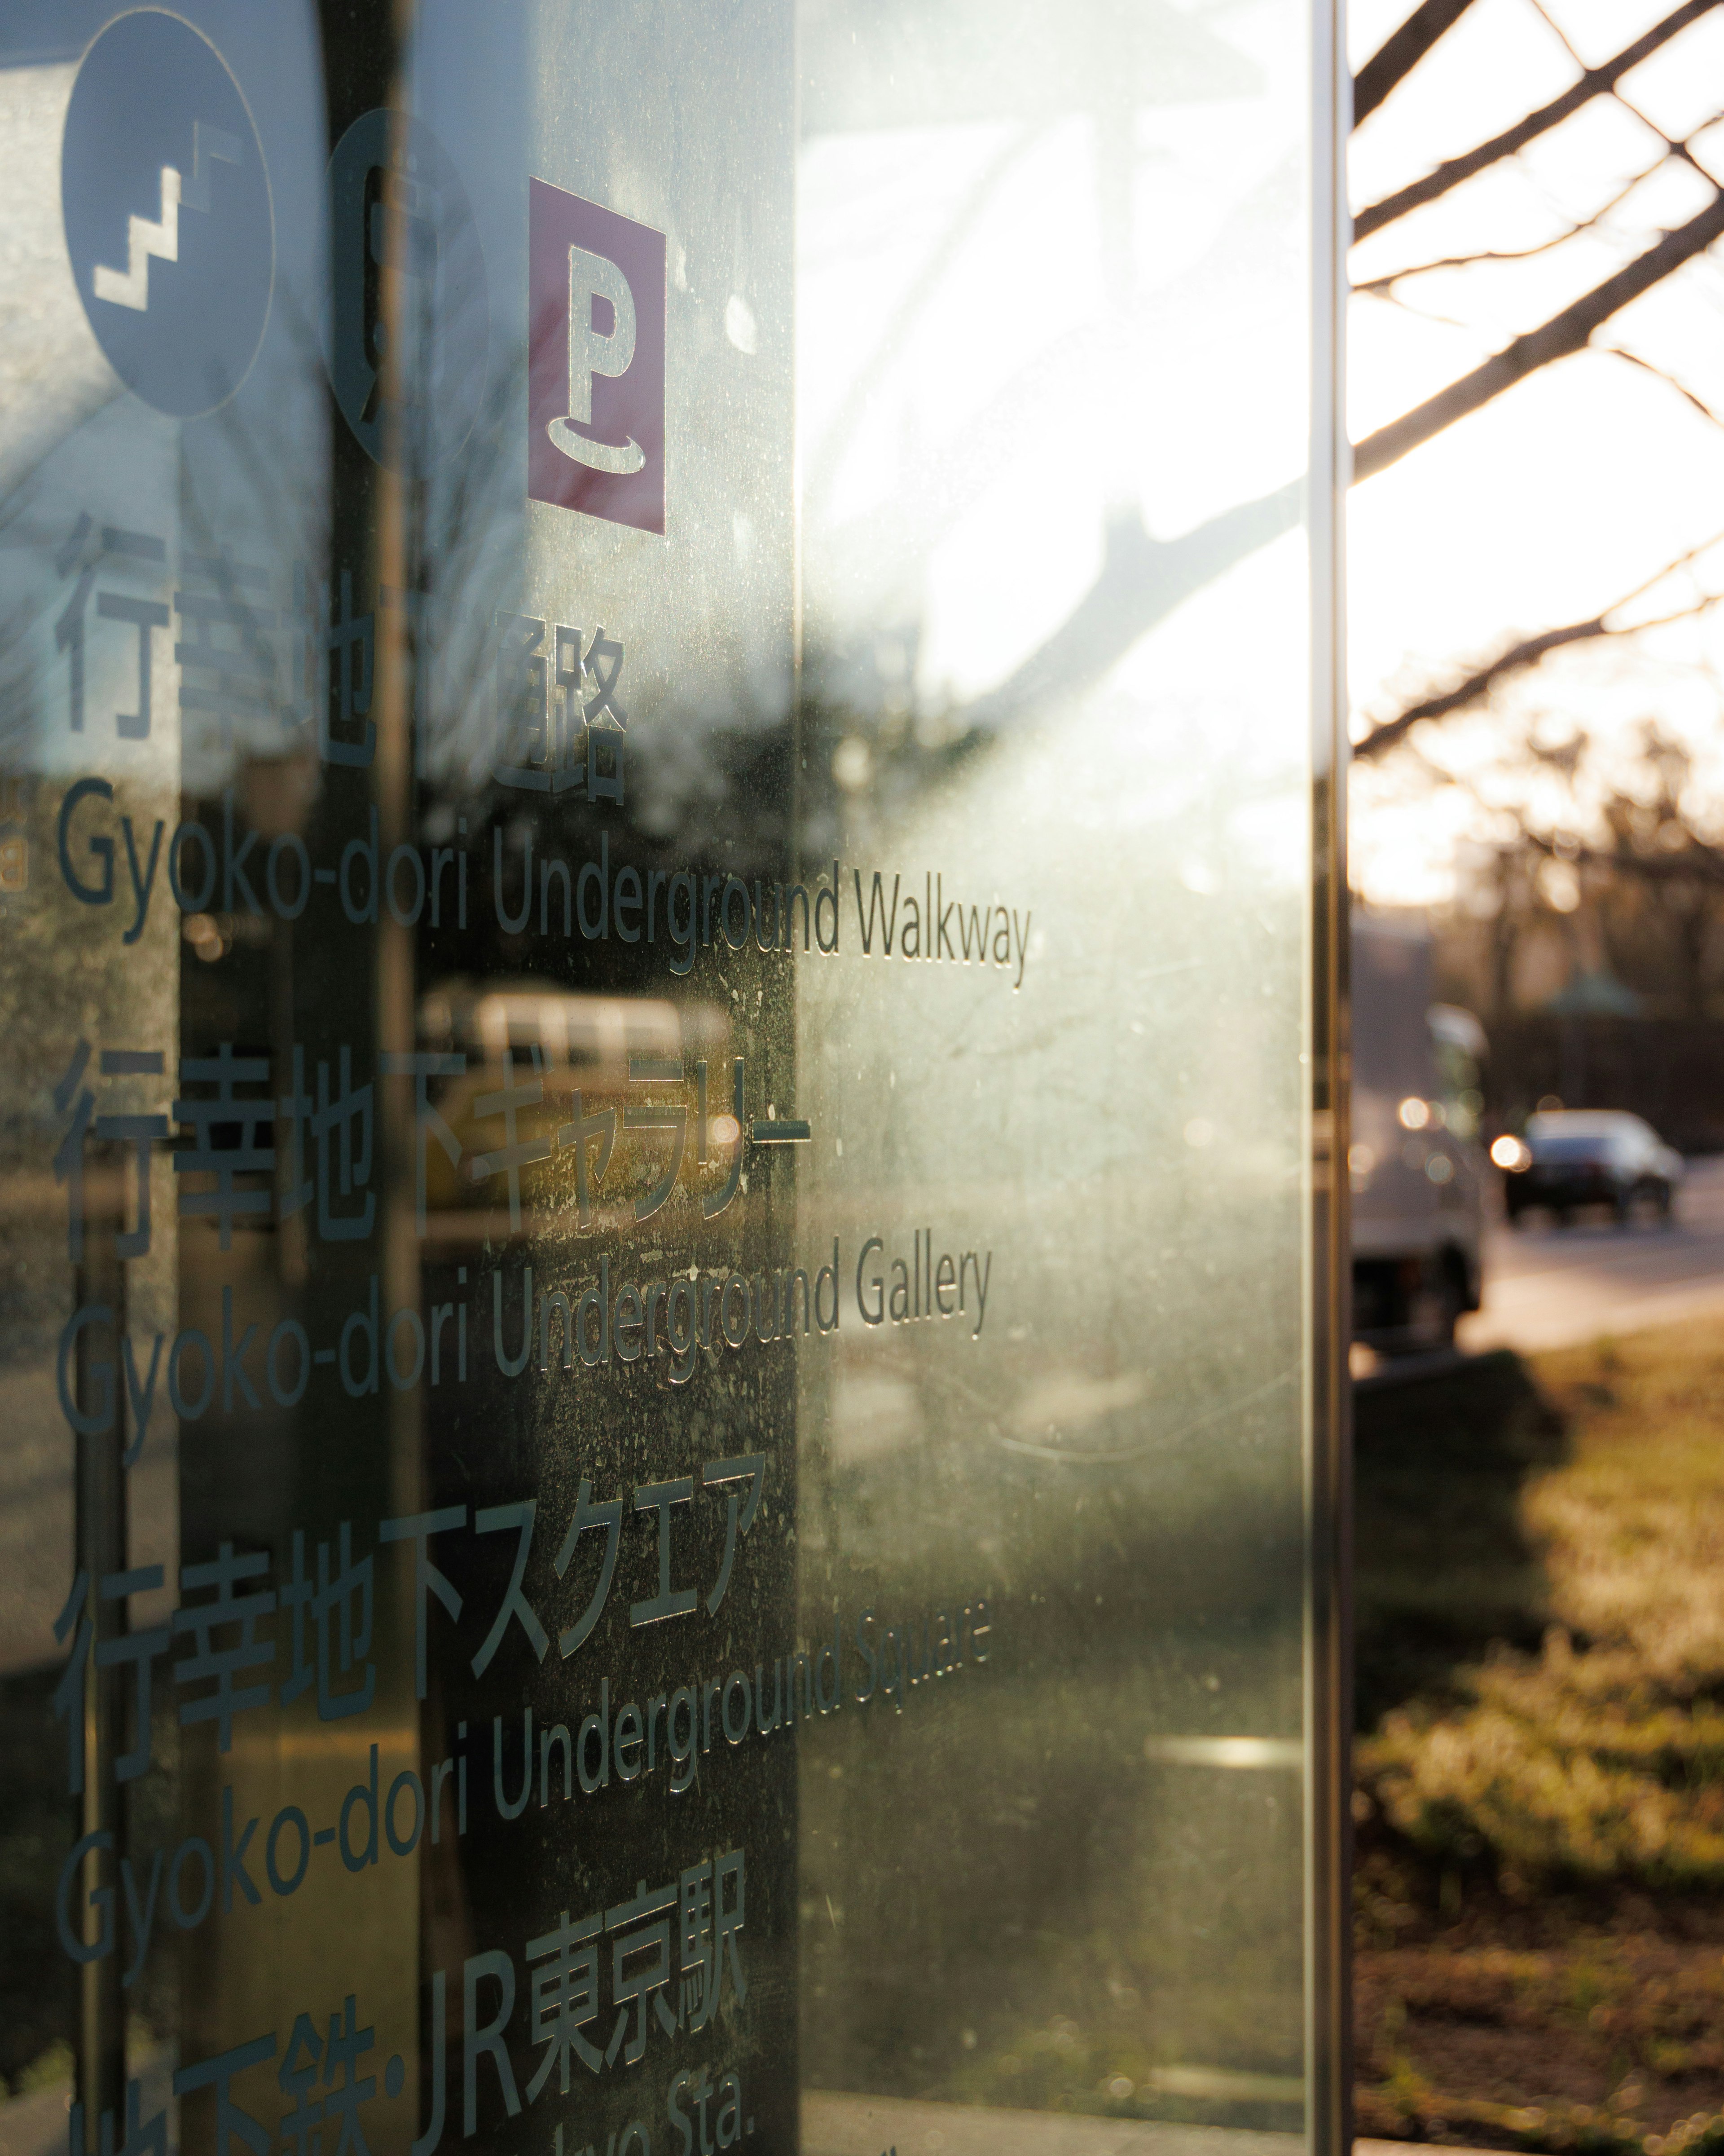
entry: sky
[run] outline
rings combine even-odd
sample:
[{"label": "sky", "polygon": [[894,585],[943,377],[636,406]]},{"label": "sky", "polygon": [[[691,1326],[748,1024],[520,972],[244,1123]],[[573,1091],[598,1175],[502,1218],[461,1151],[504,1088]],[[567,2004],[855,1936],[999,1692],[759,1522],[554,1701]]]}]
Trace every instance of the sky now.
[{"label": "sky", "polygon": [[[1609,351],[1593,349],[1546,369],[1353,491],[1348,521],[1349,672],[1357,732],[1516,638],[1593,614],[1724,529],[1724,433],[1669,382]],[[1417,403],[1566,305],[1705,206],[1712,192],[1703,174],[1665,157],[1657,129],[1686,138],[1702,170],[1724,180],[1724,21],[1714,15],[1686,30],[1621,85],[1644,121],[1614,99],[1597,99],[1537,145],[1355,248],[1354,284],[1415,264],[1541,248],[1526,260],[1476,264],[1401,282],[1398,304],[1357,295],[1349,332],[1349,420],[1355,440]],[[1491,829],[1490,806],[1515,789],[1493,767],[1505,743],[1531,723],[1555,736],[1583,725],[1609,760],[1631,761],[1641,721],[1651,716],[1695,749],[1697,786],[1724,819],[1724,607],[1703,621],[1587,648],[1500,692],[1487,711],[1420,731],[1420,756],[1355,772],[1352,837],[1354,886],[1378,904],[1434,905],[1453,898],[1469,846]],[[1639,0],[1476,1],[1457,25],[1354,136],[1350,176],[1355,207],[1373,201],[1545,103],[1668,11]],[[1617,316],[1596,339],[1650,362],[1724,415],[1724,262],[1716,249]],[[1649,619],[1724,588],[1724,542],[1650,593],[1623,618]],[[1349,30],[1357,66],[1408,13],[1404,0],[1353,0]],[[1429,765],[1455,771],[1468,785],[1433,787]]]}]

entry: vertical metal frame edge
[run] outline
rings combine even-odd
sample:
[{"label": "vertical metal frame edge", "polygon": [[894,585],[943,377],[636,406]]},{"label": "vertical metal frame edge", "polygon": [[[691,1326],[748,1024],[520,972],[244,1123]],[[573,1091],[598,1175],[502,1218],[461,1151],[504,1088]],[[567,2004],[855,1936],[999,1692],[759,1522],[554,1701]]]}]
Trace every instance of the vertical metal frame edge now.
[{"label": "vertical metal frame edge", "polygon": [[1346,250],[1350,235],[1345,163],[1352,101],[1344,35],[1344,0],[1311,0],[1311,440],[1307,512],[1310,570],[1311,886],[1308,987],[1310,1368],[1306,1426],[1306,2141],[1314,2156],[1346,2156],[1352,2146],[1351,1867],[1352,1589],[1351,1265],[1347,1178],[1350,1040],[1347,834],[1347,734],[1345,659],[1344,511],[1352,456],[1345,430]]}]

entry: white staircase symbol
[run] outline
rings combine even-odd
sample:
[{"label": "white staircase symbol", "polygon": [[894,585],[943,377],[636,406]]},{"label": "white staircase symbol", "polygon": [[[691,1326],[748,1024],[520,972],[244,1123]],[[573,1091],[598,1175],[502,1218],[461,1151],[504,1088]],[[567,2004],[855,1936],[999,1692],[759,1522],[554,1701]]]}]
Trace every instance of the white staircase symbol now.
[{"label": "white staircase symbol", "polygon": [[179,170],[168,165],[161,168],[161,213],[156,222],[133,213],[128,220],[128,264],[124,272],[101,264],[94,268],[93,290],[95,298],[141,312],[147,310],[149,294],[148,260],[152,255],[172,263],[178,259],[178,216],[182,207],[208,214],[211,206],[211,166],[216,160],[239,166],[242,154],[241,142],[226,132],[196,121],[193,124],[193,173],[189,183],[183,182]]}]

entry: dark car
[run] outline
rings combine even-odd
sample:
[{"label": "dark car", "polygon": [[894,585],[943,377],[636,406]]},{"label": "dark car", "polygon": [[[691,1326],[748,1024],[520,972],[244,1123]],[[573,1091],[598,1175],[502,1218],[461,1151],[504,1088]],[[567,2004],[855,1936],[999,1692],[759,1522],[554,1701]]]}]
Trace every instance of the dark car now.
[{"label": "dark car", "polygon": [[1607,1205],[1624,1224],[1638,1204],[1661,1219],[1668,1219],[1685,1168],[1680,1156],[1639,1117],[1622,1111],[1564,1111],[1538,1113],[1529,1118],[1522,1140],[1500,1139],[1491,1154],[1504,1169],[1506,1211],[1511,1224],[1532,1208],[1543,1206],[1562,1224],[1579,1206]]}]

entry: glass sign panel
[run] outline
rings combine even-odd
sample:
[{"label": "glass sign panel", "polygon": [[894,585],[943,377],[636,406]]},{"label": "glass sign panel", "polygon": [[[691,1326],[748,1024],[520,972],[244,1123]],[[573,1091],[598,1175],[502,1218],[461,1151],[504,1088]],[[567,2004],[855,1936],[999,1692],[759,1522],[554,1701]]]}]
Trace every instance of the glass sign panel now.
[{"label": "glass sign panel", "polygon": [[1336,2139],[1320,1896],[1331,1881],[1326,1116],[1328,508],[1322,98],[1312,84],[1331,28],[1296,0],[1219,12],[1149,0],[797,0],[98,5],[0,24],[8,195],[0,215],[0,998],[8,1034],[0,1137],[0,2148],[9,2156],[403,2156],[1102,2148]]}]

